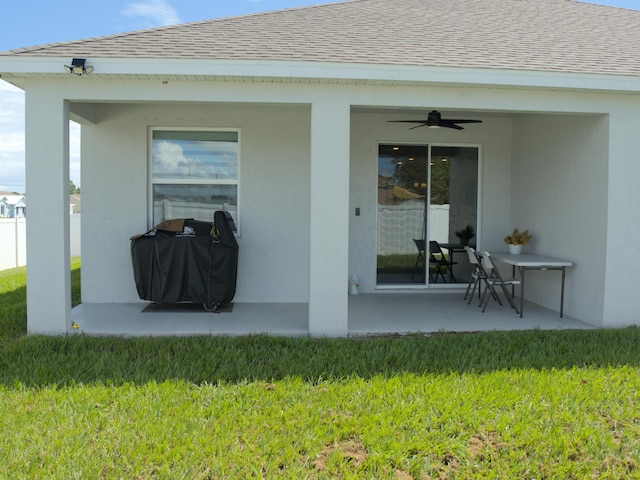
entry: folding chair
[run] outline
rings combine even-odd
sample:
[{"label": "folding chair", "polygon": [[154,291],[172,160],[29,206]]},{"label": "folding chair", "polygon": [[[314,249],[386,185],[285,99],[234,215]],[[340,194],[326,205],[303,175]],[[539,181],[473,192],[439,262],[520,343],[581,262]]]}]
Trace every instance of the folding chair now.
[{"label": "folding chair", "polygon": [[474,270],[471,274],[471,277],[463,301],[468,299],[468,304],[470,304],[477,288],[478,292],[478,299],[481,299],[481,286],[482,281],[486,281],[487,275],[482,267],[480,258],[476,251],[472,247],[466,246],[464,248],[467,252],[470,264],[474,266]]},{"label": "folding chair", "polygon": [[502,305],[495,287],[500,286],[510,306],[519,314],[519,312],[508,291],[507,286],[519,285],[521,281],[514,278],[510,278],[504,279],[501,274],[489,252],[484,251],[482,255],[481,264],[487,276],[485,280],[486,286],[480,303],[482,307],[482,312],[485,312],[489,299],[488,293]]},{"label": "folding chair", "polygon": [[443,282],[446,282],[443,271],[444,272],[448,270],[450,278],[450,283],[457,283],[456,279],[453,273],[452,266],[458,263],[452,261],[444,254],[438,242],[436,241],[429,241],[429,264],[435,266],[435,283],[437,283],[438,276],[442,277]]},{"label": "folding chair", "polygon": [[419,265],[422,264],[424,270],[425,262],[425,258],[424,254],[425,250],[425,239],[412,239],[418,249],[418,253],[414,267],[411,277],[412,282]]}]

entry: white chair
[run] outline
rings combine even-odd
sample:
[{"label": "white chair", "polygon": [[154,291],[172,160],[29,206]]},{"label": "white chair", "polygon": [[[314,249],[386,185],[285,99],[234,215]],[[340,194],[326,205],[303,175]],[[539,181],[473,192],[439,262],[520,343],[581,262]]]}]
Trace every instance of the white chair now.
[{"label": "white chair", "polygon": [[472,247],[466,246],[464,248],[468,255],[469,263],[474,266],[474,267],[463,301],[468,299],[468,304],[470,304],[477,288],[478,292],[478,298],[480,301],[481,295],[481,282],[486,278],[486,274],[483,269],[477,252]]},{"label": "white chair", "polygon": [[513,278],[503,278],[493,260],[489,252],[484,251],[482,255],[481,264],[487,276],[485,280],[486,286],[480,303],[483,313],[486,309],[489,300],[488,292],[501,306],[502,304],[495,287],[500,286],[510,306],[519,314],[519,312],[508,291],[506,286],[512,286],[521,284],[520,280]]}]

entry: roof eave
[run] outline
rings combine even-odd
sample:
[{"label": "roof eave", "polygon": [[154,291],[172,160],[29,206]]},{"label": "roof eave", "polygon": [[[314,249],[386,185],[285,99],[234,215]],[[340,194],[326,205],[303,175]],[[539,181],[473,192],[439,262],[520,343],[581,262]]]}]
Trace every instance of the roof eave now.
[{"label": "roof eave", "polygon": [[[158,79],[246,81],[282,82],[334,83],[389,85],[446,85],[512,88],[562,89],[630,93],[640,93],[640,76],[553,71],[542,71],[490,68],[371,64],[360,64],[271,60],[248,60],[226,59],[221,60],[126,58],[87,58],[87,64],[95,67],[92,74],[82,76],[82,79],[133,80]],[[0,56],[0,78],[24,89],[26,78],[63,78],[74,80],[80,77],[66,73],[64,66],[70,64],[71,58],[62,57]]]}]

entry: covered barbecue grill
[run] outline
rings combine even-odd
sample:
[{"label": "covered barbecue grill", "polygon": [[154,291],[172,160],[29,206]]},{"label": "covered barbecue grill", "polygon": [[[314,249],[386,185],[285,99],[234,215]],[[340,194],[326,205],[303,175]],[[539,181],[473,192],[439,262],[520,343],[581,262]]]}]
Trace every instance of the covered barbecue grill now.
[{"label": "covered barbecue grill", "polygon": [[231,302],[235,294],[237,273],[238,245],[233,233],[232,220],[228,212],[216,211],[214,215],[214,223],[205,222],[188,219],[169,220],[161,223],[146,233],[131,238],[131,252],[136,288],[141,299],[160,303],[178,303],[182,302],[201,303],[206,311],[216,311],[219,306]]}]

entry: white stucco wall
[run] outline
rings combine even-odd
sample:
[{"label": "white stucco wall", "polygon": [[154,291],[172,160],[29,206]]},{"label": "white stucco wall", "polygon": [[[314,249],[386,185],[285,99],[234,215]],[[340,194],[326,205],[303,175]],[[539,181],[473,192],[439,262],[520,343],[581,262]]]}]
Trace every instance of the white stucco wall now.
[{"label": "white stucco wall", "polygon": [[[571,260],[576,265],[567,269],[564,313],[596,325],[602,325],[605,285],[604,272],[606,256],[608,119],[605,115],[529,115],[518,117],[514,122],[514,135],[511,226],[529,229],[534,237],[525,250]],[[531,271],[527,273],[526,298],[552,309],[557,309],[560,301],[560,272],[552,271],[545,272]]]},{"label": "white stucco wall", "polygon": [[129,236],[146,231],[148,224],[148,126],[240,128],[241,133],[240,211],[239,264],[236,300],[240,302],[306,302],[308,297],[309,175],[310,112],[307,106],[248,105],[234,106],[221,104],[125,105],[97,105],[98,124],[83,127],[82,183],[83,187],[83,263],[82,288],[83,302],[129,302],[138,300],[132,272],[129,244]]},{"label": "white stucco wall", "polygon": [[28,85],[25,97],[26,125],[26,183],[29,193],[29,208],[27,228],[27,306],[28,314],[27,333],[58,334],[68,330],[71,311],[69,197],[69,103],[55,85],[36,81]]},{"label": "white stucco wall", "polygon": [[609,148],[607,221],[606,242],[606,264],[604,269],[605,287],[603,325],[610,327],[633,325],[640,325],[637,300],[637,277],[640,270],[640,247],[636,239],[640,237],[640,223],[637,216],[640,211],[640,189],[638,185],[640,177],[640,137],[638,130],[640,111],[640,95],[620,95],[613,99],[611,113],[609,117]]}]

